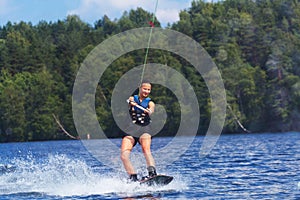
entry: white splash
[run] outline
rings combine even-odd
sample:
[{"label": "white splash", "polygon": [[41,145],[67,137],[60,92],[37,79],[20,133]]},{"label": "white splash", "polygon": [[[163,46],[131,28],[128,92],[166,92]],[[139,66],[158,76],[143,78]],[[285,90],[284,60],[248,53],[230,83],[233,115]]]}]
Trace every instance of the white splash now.
[{"label": "white splash", "polygon": [[43,162],[38,162],[29,156],[27,159],[14,159],[15,167],[15,171],[0,174],[0,195],[6,194],[29,193],[33,193],[35,192],[50,195],[66,197],[75,196],[104,195],[112,194],[122,196],[129,196],[144,192],[144,191],[151,192],[151,191],[155,192],[167,190],[174,190],[178,191],[186,188],[186,184],[180,180],[180,178],[175,179],[171,184],[163,187],[152,187],[142,186],[137,183],[127,183],[124,177],[120,179],[120,174],[107,174],[99,172],[95,172],[86,162],[78,159],[71,159],[65,155],[49,155],[47,159]]}]

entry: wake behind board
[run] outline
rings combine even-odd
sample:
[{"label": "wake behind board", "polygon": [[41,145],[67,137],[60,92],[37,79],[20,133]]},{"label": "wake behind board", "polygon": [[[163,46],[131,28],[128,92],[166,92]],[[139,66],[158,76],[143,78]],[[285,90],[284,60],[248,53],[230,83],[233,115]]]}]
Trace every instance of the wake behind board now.
[{"label": "wake behind board", "polygon": [[162,175],[156,175],[156,176],[143,180],[140,181],[140,184],[151,186],[161,186],[169,184],[173,179],[173,177],[172,176]]}]

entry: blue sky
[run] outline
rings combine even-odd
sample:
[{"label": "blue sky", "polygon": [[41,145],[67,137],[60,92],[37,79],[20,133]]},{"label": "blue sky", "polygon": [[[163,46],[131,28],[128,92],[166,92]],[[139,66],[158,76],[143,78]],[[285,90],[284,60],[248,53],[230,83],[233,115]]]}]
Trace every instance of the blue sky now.
[{"label": "blue sky", "polygon": [[[21,21],[31,22],[35,25],[40,21],[44,20],[48,22],[55,22],[58,20],[64,20],[68,14],[73,14],[79,15],[82,20],[88,23],[93,24],[97,20],[102,18],[105,14],[111,19],[120,18],[124,11],[128,11],[135,8],[140,7],[152,13],[155,8],[156,0],[0,0],[0,26],[5,25],[9,20],[13,23],[17,23]],[[156,15],[159,21],[163,24],[172,23],[178,21],[178,14],[180,11],[190,7],[192,0],[158,0],[158,7]]]}]

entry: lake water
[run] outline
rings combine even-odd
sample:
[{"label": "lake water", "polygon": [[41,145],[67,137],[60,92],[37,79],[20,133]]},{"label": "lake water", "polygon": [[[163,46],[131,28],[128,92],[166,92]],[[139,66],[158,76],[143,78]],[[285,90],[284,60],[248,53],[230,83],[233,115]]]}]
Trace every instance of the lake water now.
[{"label": "lake water", "polygon": [[[246,134],[222,135],[208,156],[200,158],[199,151],[204,137],[198,136],[186,152],[177,160],[158,172],[174,176],[174,181],[169,185],[161,187],[148,187],[126,182],[126,174],[122,170],[116,170],[104,165],[88,152],[81,141],[58,141],[0,144],[1,157],[0,162],[0,199],[107,199],[281,199],[300,199],[300,133],[292,132],[291,133],[263,134]],[[172,138],[154,138],[152,149],[159,148],[166,143]],[[113,140],[116,145],[120,145],[120,139]],[[102,149],[101,153],[110,155],[106,150]],[[168,154],[159,156],[167,158]],[[114,162],[121,162],[117,158]]]}]

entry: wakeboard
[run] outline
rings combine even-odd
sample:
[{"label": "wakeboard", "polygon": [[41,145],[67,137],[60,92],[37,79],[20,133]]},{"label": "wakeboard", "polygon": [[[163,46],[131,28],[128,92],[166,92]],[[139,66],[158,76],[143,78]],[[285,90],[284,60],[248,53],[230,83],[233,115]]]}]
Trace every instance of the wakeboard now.
[{"label": "wakeboard", "polygon": [[172,176],[162,175],[158,175],[142,180],[140,180],[140,184],[151,186],[161,186],[169,184],[173,179],[173,177]]}]

